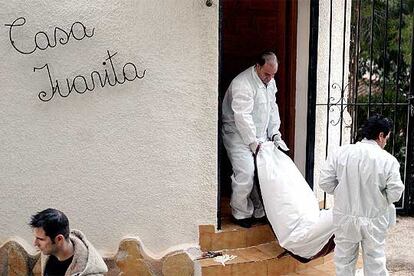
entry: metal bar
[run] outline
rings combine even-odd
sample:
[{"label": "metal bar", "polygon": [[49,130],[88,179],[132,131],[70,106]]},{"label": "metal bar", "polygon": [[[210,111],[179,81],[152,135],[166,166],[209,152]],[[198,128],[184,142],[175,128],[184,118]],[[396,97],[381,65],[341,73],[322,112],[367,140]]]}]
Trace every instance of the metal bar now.
[{"label": "metal bar", "polygon": [[413,104],[414,90],[414,56],[413,52],[414,48],[414,16],[412,16],[412,33],[411,50],[411,57],[410,76],[410,84],[408,98],[410,102],[411,100],[411,104]]},{"label": "metal bar", "polygon": [[[383,105],[386,106],[405,106],[410,105],[406,102],[399,102],[397,103],[370,103],[372,104],[364,103],[348,103],[343,105],[346,106],[367,106],[369,105],[374,107]],[[323,106],[327,104],[325,104],[316,104],[316,106]],[[339,105],[340,104],[330,104],[331,107]]]},{"label": "metal bar", "polygon": [[[358,12],[357,19],[357,25],[355,45],[355,64],[354,81],[354,101],[355,105],[357,103],[358,99],[358,92],[359,80],[358,76],[359,64],[360,40],[360,32],[361,10],[361,1],[357,0],[356,7]],[[352,132],[353,134],[357,133],[358,125],[358,106],[356,105],[354,111],[352,128],[353,128]],[[350,135],[352,136],[352,138],[351,142],[354,143],[355,139],[354,135]]]},{"label": "metal bar", "polygon": [[401,209],[405,210],[408,205],[408,202],[405,202],[408,200],[409,196],[409,187],[407,190],[407,181],[408,161],[413,159],[409,159],[409,151],[410,137],[409,133],[410,129],[410,106],[408,106],[407,109],[407,121],[405,122],[408,122],[406,128],[406,137],[405,146],[406,144],[405,151],[405,156],[403,172],[403,182],[406,188],[405,189],[402,196],[402,204]]},{"label": "metal bar", "polygon": [[[382,103],[384,103],[385,98],[386,84],[387,68],[386,64],[387,56],[388,28],[388,14],[389,0],[387,0],[386,2],[386,6],[385,25],[385,32],[383,58],[384,65],[383,78],[383,82],[382,99]],[[382,105],[381,108],[381,114],[385,113],[384,112],[384,105]]]},{"label": "metal bar", "polygon": [[[325,159],[326,159],[328,155],[329,139],[329,112],[331,100],[331,84],[332,62],[332,0],[330,0],[329,3],[329,42],[328,51],[329,55],[328,60],[328,93],[326,109],[326,121],[325,140]],[[325,210],[326,206],[326,192],[324,192],[323,195],[323,207]]]},{"label": "metal bar", "polygon": [[308,76],[308,103],[307,124],[306,161],[306,166],[305,177],[307,181],[311,188],[313,188],[314,176],[314,163],[315,129],[316,100],[317,82],[317,65],[318,43],[318,29],[319,27],[318,23],[319,19],[319,0],[311,0],[310,23],[309,55]]},{"label": "metal bar", "polygon": [[343,35],[342,56],[342,67],[341,94],[341,98],[340,100],[341,104],[340,115],[340,138],[339,143],[340,147],[342,144],[342,140],[343,132],[342,130],[343,126],[343,122],[344,102],[344,95],[345,89],[344,85],[345,63],[345,46],[346,40],[345,42],[346,32],[347,4],[347,0],[345,0],[344,3],[344,13],[343,22],[344,20],[343,27]]},{"label": "metal bar", "polygon": [[371,100],[372,94],[371,96],[372,90],[372,79],[373,59],[373,31],[375,12],[375,0],[372,0],[372,6],[370,32],[370,59],[369,57],[370,62],[369,81],[369,90],[368,105],[368,109],[367,116],[369,119],[371,110],[370,106]]},{"label": "metal bar", "polygon": [[412,33],[411,50],[411,57],[410,76],[410,84],[408,97],[410,100],[412,105],[413,102],[412,97],[414,97],[414,56],[413,52],[414,48],[414,16],[412,16]]},{"label": "metal bar", "polygon": [[410,199],[414,201],[414,165],[412,161],[408,162],[414,158],[414,145],[413,141],[414,133],[414,114],[410,112],[413,104],[414,106],[414,99],[411,97],[414,97],[414,56],[413,52],[414,46],[414,16],[412,16],[412,23],[411,52],[410,80],[409,94],[408,95],[407,101],[409,105],[408,107],[407,122],[406,149],[406,154],[405,167],[404,171],[406,176],[405,180],[405,188],[403,202],[403,209],[406,213],[410,213],[414,214],[414,202],[410,202]]},{"label": "metal bar", "polygon": [[392,155],[396,154],[395,153],[395,144],[397,124],[397,114],[398,110],[397,106],[399,93],[400,85],[399,79],[400,77],[400,69],[401,63],[400,65],[401,57],[401,37],[402,17],[402,0],[400,0],[399,17],[399,32],[398,45],[397,66],[396,84],[395,103],[395,110],[393,119],[394,123],[393,127],[392,144]]},{"label": "metal bar", "polygon": [[332,6],[333,8],[332,0],[330,0],[330,7],[329,32],[328,61],[328,71],[327,94],[326,115],[326,125],[325,146],[325,159],[327,158],[329,142],[329,123],[330,115],[329,108],[330,110],[331,92],[331,77],[332,61],[332,57],[331,53],[332,49],[332,19],[333,13]]},{"label": "metal bar", "polygon": [[[331,79],[332,57],[332,27],[333,7],[332,0],[330,0],[330,9],[329,30],[329,45],[328,50],[329,54],[328,61],[328,90],[326,112],[326,125],[325,146],[325,158],[326,160],[328,154],[329,140],[329,125],[330,115],[329,108],[330,110],[331,90]],[[327,196],[325,191],[323,194],[323,207],[325,210],[326,206],[326,202]]]}]

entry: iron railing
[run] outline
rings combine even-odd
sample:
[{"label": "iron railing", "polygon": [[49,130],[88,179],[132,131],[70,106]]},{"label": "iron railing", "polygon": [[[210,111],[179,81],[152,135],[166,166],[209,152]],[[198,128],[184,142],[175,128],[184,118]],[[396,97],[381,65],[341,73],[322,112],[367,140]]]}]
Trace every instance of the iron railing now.
[{"label": "iron railing", "polygon": [[[414,112],[413,101],[413,70],[414,18],[413,14],[414,0],[355,0],[350,3],[346,0],[343,1],[342,18],[333,15],[335,1],[330,0],[328,56],[326,84],[326,98],[317,97],[318,91],[309,89],[309,109],[308,128],[318,128],[318,124],[312,123],[316,120],[323,120],[316,115],[324,111],[326,123],[324,130],[308,130],[308,136],[317,133],[324,133],[325,141],[325,158],[328,153],[333,135],[337,136],[334,142],[339,146],[345,143],[354,143],[360,139],[359,131],[366,118],[376,113],[382,114],[394,120],[393,136],[385,149],[396,157],[401,166],[401,175],[406,187],[403,198],[397,204],[397,209],[404,212],[414,212],[414,159],[413,144],[414,140],[413,125]],[[307,164],[306,179],[313,185],[314,164],[315,160],[313,149],[319,146],[311,139],[312,143],[307,145]],[[334,32],[341,32],[342,42],[342,49],[333,48],[332,44]],[[335,64],[336,72],[340,68],[341,73],[338,80],[338,74],[332,74],[332,60],[341,60],[341,65]],[[342,20],[343,30],[333,29],[335,24],[334,20]],[[318,48],[311,45],[311,59],[318,54]],[[315,80],[310,73],[309,78],[310,87]],[[319,37],[313,32],[311,28],[311,40]],[[349,50],[349,58],[346,57]]]}]

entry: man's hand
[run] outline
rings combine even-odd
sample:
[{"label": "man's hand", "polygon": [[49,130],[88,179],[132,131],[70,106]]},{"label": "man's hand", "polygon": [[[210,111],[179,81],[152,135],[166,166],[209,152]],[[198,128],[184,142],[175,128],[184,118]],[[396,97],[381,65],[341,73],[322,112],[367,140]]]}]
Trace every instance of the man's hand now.
[{"label": "man's hand", "polygon": [[256,155],[260,148],[260,142],[259,144],[256,140],[256,142],[254,142],[250,144],[249,143],[249,147],[251,151],[254,155]]},{"label": "man's hand", "polygon": [[289,149],[286,144],[281,138],[281,134],[280,133],[276,133],[278,134],[273,135],[272,140],[277,148],[279,148],[283,150],[284,151],[289,151]]}]

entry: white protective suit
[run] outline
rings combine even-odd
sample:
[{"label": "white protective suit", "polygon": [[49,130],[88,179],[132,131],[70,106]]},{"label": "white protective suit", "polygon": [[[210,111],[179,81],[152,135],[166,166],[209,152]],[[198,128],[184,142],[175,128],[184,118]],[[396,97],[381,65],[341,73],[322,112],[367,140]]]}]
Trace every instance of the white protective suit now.
[{"label": "white protective suit", "polygon": [[364,275],[387,275],[385,252],[385,240],[387,230],[392,222],[390,218],[390,210],[396,211],[392,203],[399,200],[404,189],[399,170],[399,164],[396,158],[383,149],[373,140],[365,139],[358,143],[340,147],[336,153],[329,156],[320,174],[320,186],[326,193],[334,195],[333,221],[336,228],[335,233],[335,257],[336,275],[355,275],[355,266],[358,256],[360,242],[362,246],[364,271]]},{"label": "white protective suit", "polygon": [[243,219],[253,217],[259,218],[264,216],[264,211],[256,189],[253,184],[254,176],[254,159],[248,144],[263,142],[270,139],[274,135],[279,134],[280,119],[275,96],[277,90],[274,78],[265,86],[258,76],[254,66],[252,66],[238,75],[231,83],[224,97],[222,108],[222,117],[223,125],[222,129],[224,145],[226,149],[233,168],[232,183],[232,194],[230,204],[232,208],[232,214],[237,219]]}]

